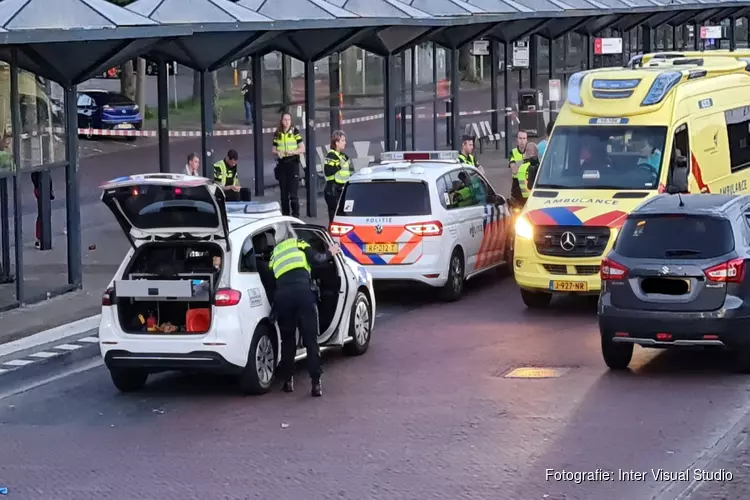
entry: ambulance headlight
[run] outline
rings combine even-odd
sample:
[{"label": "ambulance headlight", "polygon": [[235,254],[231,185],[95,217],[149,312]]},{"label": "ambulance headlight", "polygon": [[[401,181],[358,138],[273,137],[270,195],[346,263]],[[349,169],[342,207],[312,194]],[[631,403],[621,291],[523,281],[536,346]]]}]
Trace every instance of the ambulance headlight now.
[{"label": "ambulance headlight", "polygon": [[517,218],[515,225],[515,235],[520,238],[529,240],[533,238],[534,230],[532,223],[525,217],[521,216],[522,217]]}]

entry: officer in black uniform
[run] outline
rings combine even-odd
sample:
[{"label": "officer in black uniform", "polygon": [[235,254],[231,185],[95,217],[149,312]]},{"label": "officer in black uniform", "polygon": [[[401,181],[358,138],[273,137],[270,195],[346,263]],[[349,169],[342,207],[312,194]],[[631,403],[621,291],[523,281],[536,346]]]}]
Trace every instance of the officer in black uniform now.
[{"label": "officer in black uniform", "polygon": [[311,396],[316,397],[322,396],[321,376],[322,372],[318,342],[319,326],[316,295],[314,291],[311,276],[311,267],[331,261],[340,250],[338,245],[333,245],[323,254],[318,253],[307,243],[298,239],[291,226],[282,225],[276,232],[276,243],[269,264],[276,280],[276,288],[273,307],[278,323],[281,335],[281,361],[278,372],[284,381],[283,388],[284,392],[293,392],[294,359],[296,352],[296,332],[298,328],[307,351],[307,364],[312,383]]}]

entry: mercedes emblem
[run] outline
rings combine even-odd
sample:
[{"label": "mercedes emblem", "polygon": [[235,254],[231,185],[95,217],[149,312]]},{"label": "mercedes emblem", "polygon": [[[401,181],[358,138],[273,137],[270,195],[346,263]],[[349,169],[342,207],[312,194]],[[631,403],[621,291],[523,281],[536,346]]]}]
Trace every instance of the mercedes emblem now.
[{"label": "mercedes emblem", "polygon": [[379,224],[375,226],[375,229],[377,234],[381,234],[383,230],[383,229],[382,225]]},{"label": "mercedes emblem", "polygon": [[567,231],[562,234],[561,238],[560,243],[561,248],[566,251],[571,251],[575,248],[576,244],[576,237],[571,231]]}]

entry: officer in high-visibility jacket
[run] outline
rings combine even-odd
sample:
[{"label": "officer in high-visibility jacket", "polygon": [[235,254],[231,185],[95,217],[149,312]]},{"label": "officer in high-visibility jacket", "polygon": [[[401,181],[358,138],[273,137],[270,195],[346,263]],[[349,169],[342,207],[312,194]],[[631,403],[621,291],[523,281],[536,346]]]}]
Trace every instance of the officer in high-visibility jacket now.
[{"label": "officer in high-visibility jacket", "polygon": [[224,159],[213,164],[214,176],[214,182],[222,187],[227,201],[250,201],[251,199],[249,188],[241,188],[237,171],[238,158],[238,154],[236,150],[230,148]]},{"label": "officer in high-visibility jacket", "polygon": [[533,183],[539,163],[538,154],[538,145],[532,142],[527,144],[523,157],[522,162],[518,170],[517,178],[521,194],[521,198],[517,198],[524,206],[530,194]]},{"label": "officer in high-visibility jacket", "polygon": [[277,164],[274,170],[275,178],[279,183],[281,210],[283,215],[300,216],[300,209],[298,193],[301,161],[300,155],[305,154],[306,148],[298,128],[293,126],[290,113],[284,112],[281,117],[280,121],[273,138],[272,152],[277,158]]},{"label": "officer in high-visibility jacket", "polygon": [[458,157],[460,164],[474,167],[484,174],[484,170],[482,166],[478,164],[476,158],[473,154],[475,148],[474,145],[474,137],[469,135],[462,135],[462,142]]},{"label": "officer in high-visibility jacket", "polygon": [[293,392],[294,361],[296,353],[296,332],[298,329],[307,351],[307,365],[312,383],[311,396],[318,397],[322,395],[321,377],[322,371],[318,342],[319,327],[316,295],[313,289],[311,267],[331,261],[340,250],[334,243],[325,253],[316,252],[308,243],[298,239],[293,229],[289,226],[281,224],[276,233],[276,245],[272,253],[269,265],[276,281],[273,308],[280,330],[282,346],[279,373],[284,381],[282,389],[286,392]]},{"label": "officer in high-visibility jacket", "polygon": [[512,171],[511,198],[522,202],[523,196],[518,177],[518,173],[521,165],[524,159],[524,155],[528,142],[528,136],[527,132],[523,130],[519,130],[517,134],[517,146],[510,152],[509,159],[509,167]]},{"label": "officer in high-visibility jacket", "polygon": [[328,209],[329,223],[333,221],[340,196],[346,183],[351,176],[352,171],[350,158],[343,152],[346,146],[346,137],[343,131],[338,130],[333,132],[331,139],[329,152],[327,153],[324,165],[324,173],[326,181],[324,192],[324,196]]}]

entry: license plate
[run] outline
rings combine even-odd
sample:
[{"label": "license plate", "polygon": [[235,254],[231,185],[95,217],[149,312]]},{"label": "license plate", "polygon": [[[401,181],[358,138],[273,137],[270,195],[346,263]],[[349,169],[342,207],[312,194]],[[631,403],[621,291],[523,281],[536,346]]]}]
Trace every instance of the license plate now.
[{"label": "license plate", "polygon": [[129,123],[121,123],[123,124],[119,124],[115,125],[115,129],[129,129],[133,128],[133,125]]},{"label": "license plate", "polygon": [[365,244],[365,253],[372,254],[394,254],[398,253],[398,249],[399,245],[396,243],[378,243],[374,244]]},{"label": "license plate", "polygon": [[550,290],[554,291],[565,292],[584,292],[588,291],[588,286],[587,282],[567,281],[550,281]]}]

